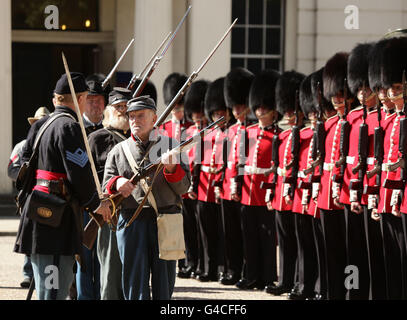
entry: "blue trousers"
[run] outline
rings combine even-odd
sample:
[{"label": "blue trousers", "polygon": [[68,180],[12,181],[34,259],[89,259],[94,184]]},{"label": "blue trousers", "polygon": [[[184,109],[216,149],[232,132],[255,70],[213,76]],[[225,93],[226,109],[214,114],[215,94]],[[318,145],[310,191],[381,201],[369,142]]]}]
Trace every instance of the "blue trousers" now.
[{"label": "blue trousers", "polygon": [[176,261],[167,261],[159,259],[156,216],[155,212],[151,209],[143,209],[137,219],[127,228],[120,228],[130,220],[130,214],[125,215],[121,214],[118,223],[118,229],[120,229],[116,234],[119,253],[122,264],[122,283],[124,298],[127,300],[151,300],[149,283],[151,274],[152,294],[152,300],[170,300],[174,289],[176,272]]},{"label": "blue trousers", "polygon": [[23,267],[23,275],[24,279],[29,278],[30,280],[33,276],[33,270],[32,268],[30,255],[25,255]]},{"label": "blue trousers", "polygon": [[74,256],[53,255],[31,254],[31,259],[35,283],[35,287],[38,300],[64,300],[67,298],[69,291],[69,287],[73,279],[73,272]]},{"label": "blue trousers", "polygon": [[[90,250],[83,246],[83,257],[85,266],[84,271],[80,266],[77,262],[76,284],[77,292],[77,300],[100,300],[100,266],[97,255],[97,241],[95,241],[94,247]],[[84,227],[89,222],[90,218],[88,213],[84,211]]]}]

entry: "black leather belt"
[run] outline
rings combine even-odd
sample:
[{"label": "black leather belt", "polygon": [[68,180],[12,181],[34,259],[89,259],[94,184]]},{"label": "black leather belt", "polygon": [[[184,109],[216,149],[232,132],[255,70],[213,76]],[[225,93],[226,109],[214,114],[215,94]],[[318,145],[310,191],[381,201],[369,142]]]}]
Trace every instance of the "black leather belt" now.
[{"label": "black leather belt", "polygon": [[65,196],[66,194],[65,186],[64,181],[63,179],[57,180],[53,180],[37,179],[36,181],[36,185],[40,186],[47,187],[49,192],[53,194]]}]

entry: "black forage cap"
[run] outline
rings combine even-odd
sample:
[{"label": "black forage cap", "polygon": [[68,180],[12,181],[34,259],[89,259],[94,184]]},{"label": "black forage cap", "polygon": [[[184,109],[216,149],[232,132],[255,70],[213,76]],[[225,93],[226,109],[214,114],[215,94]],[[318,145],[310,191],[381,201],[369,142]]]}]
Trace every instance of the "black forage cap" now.
[{"label": "black forage cap", "polygon": [[127,104],[127,110],[126,114],[132,111],[136,111],[146,109],[150,109],[154,111],[156,111],[156,106],[154,101],[151,97],[147,96],[139,96],[141,97],[134,98],[128,101]]},{"label": "black forage cap", "polygon": [[[78,72],[72,72],[70,73],[75,93],[78,93],[88,91],[88,87],[85,81],[85,78],[83,74]],[[54,93],[62,95],[69,94],[71,94],[67,76],[66,74],[63,74],[57,82],[54,91]]]},{"label": "black forage cap", "polygon": [[127,103],[131,98],[131,91],[125,88],[119,87],[114,87],[112,91],[109,94],[109,103],[110,105],[114,105],[122,102],[126,102]]}]

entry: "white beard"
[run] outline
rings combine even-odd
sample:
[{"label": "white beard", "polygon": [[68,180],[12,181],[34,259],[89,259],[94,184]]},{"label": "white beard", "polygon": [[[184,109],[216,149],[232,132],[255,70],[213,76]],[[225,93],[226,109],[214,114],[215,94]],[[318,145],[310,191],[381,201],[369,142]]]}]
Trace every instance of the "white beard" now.
[{"label": "white beard", "polygon": [[125,131],[129,130],[129,122],[128,117],[124,115],[119,113],[115,110],[109,109],[107,108],[105,111],[105,116],[103,122],[104,127],[109,127],[111,128]]}]

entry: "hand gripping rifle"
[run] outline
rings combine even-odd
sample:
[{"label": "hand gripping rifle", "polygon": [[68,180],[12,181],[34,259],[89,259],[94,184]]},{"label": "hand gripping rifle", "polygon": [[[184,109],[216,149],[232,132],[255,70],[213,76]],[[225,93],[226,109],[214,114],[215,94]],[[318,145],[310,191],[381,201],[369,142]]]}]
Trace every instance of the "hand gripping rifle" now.
[{"label": "hand gripping rifle", "polygon": [[128,45],[117,62],[112,69],[101,85],[103,89],[105,89],[112,77],[114,73],[117,69],[119,65],[128,51],[130,47],[133,43],[134,42],[134,38],[133,38]]},{"label": "hand gripping rifle", "polygon": [[375,167],[371,170],[366,172],[367,179],[369,179],[376,175],[376,185],[372,187],[373,186],[365,186],[364,190],[364,194],[374,194],[378,195],[380,192],[381,177],[382,167],[384,155],[384,132],[381,126],[381,110],[380,101],[378,97],[378,92],[376,92],[376,96],[377,114],[378,125],[374,131],[374,157],[376,162]]},{"label": "hand gripping rifle", "polygon": [[[151,76],[169,48],[176,36],[180,28],[185,20],[191,9],[191,6],[189,6],[183,17],[178,24],[175,30],[170,39],[158,57],[157,55],[154,60],[151,64],[148,70],[145,74],[143,78],[137,88],[133,94],[133,98],[138,97],[146,85]],[[136,79],[134,79],[135,83]]]},{"label": "hand gripping rifle", "polygon": [[[400,156],[396,163],[388,165],[388,171],[396,171],[399,167],[401,170],[400,174],[401,178],[400,180],[395,180],[385,179],[383,186],[388,189],[396,189],[403,190],[405,186],[407,169],[406,171],[407,143],[407,118],[400,119],[399,144],[399,152]],[[403,113],[405,112],[407,103],[407,96],[406,85],[407,87],[405,71],[404,69],[402,78],[403,86],[403,98],[404,102],[403,109]]]},{"label": "hand gripping rifle", "polygon": [[366,171],[367,159],[369,150],[369,146],[368,125],[366,124],[367,110],[365,102],[366,102],[366,88],[364,83],[363,86],[363,98],[362,102],[363,114],[363,120],[359,128],[358,154],[358,164],[352,168],[352,173],[355,174],[358,172],[358,180],[350,180],[349,190],[353,190],[357,191],[358,195],[358,199],[360,200],[361,195],[363,188],[363,178]]},{"label": "hand gripping rifle", "polygon": [[[199,73],[213,55],[217,49],[227,36],[237,20],[236,18],[235,20],[222,37],[211,52],[198,69],[198,70],[193,72],[190,76],[164,111],[161,115],[157,120],[154,126],[157,128],[159,128],[184,94],[189,87],[198,75]],[[89,222],[85,228],[84,233],[84,239],[83,243],[87,248],[91,248],[96,238],[97,234],[98,227],[102,227],[103,221],[96,214]],[[153,144],[151,143],[147,151],[146,150],[146,155],[143,159],[140,165],[146,160]]]},{"label": "hand gripping rifle", "polygon": [[165,44],[172,33],[171,31],[162,42],[143,69],[139,74],[134,74],[131,79],[127,87],[128,90],[132,90],[134,85],[138,80],[142,79],[143,74],[152,63],[154,59],[162,48],[164,44]]},{"label": "hand gripping rifle", "polygon": [[345,109],[342,118],[341,130],[340,135],[340,158],[335,164],[336,167],[341,167],[340,175],[335,174],[332,179],[332,181],[341,184],[343,181],[343,177],[346,166],[346,159],[348,154],[349,146],[350,123],[346,120],[349,109],[348,96],[348,91],[347,80],[345,77],[344,82],[344,99]]}]

